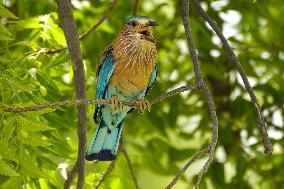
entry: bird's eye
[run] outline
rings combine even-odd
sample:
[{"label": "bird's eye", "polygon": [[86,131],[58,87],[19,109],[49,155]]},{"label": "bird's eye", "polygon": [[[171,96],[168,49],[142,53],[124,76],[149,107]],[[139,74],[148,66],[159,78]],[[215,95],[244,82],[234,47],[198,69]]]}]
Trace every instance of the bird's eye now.
[{"label": "bird's eye", "polygon": [[135,27],[139,24],[135,21],[132,21],[131,24],[132,27]]}]

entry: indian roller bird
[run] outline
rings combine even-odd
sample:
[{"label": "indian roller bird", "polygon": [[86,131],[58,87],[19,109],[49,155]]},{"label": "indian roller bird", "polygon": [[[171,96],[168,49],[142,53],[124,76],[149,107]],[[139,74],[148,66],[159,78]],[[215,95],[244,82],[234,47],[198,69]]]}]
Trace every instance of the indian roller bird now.
[{"label": "indian roller bird", "polygon": [[111,100],[111,104],[105,105],[97,105],[95,111],[93,118],[97,125],[95,133],[87,150],[85,158],[90,161],[94,160],[105,161],[110,161],[116,159],[122,128],[124,124],[124,117],[134,109],[127,106],[122,106],[121,101],[137,101],[140,112],[144,112],[145,110],[150,108],[150,102],[144,99],[155,83],[157,74],[157,53],[153,31],[158,24],[151,18],[144,16],[133,16],[128,18],[114,41],[105,50],[99,58],[97,74],[98,72],[98,77],[96,89],[96,99],[104,99]]}]

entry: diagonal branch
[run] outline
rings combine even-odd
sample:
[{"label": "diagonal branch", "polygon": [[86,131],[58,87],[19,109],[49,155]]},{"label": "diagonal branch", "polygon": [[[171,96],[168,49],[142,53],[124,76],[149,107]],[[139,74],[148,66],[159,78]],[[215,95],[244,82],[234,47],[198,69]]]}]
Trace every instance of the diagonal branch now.
[{"label": "diagonal branch", "polygon": [[213,160],[216,146],[218,137],[218,124],[216,112],[212,96],[210,91],[206,84],[205,84],[203,80],[201,71],[193,40],[192,37],[190,25],[188,17],[189,17],[189,4],[188,0],[181,0],[181,16],[184,27],[189,50],[194,68],[195,75],[197,82],[197,83],[205,95],[206,95],[210,113],[212,125],[212,132],[213,132],[211,141],[208,147],[193,156],[183,168],[179,171],[175,177],[171,182],[166,188],[166,189],[170,189],[171,188],[177,183],[181,176],[188,168],[191,164],[204,154],[209,153],[209,155],[208,159],[202,168],[198,175],[197,182],[196,180],[195,188],[198,189],[201,180],[203,175],[206,173],[209,167]]},{"label": "diagonal branch", "polygon": [[128,166],[132,176],[133,182],[134,180],[135,188],[138,189],[139,189],[138,181],[137,180],[132,164],[127,152],[123,144],[121,146],[121,151],[124,155],[126,159]]},{"label": "diagonal branch", "polygon": [[113,1],[110,5],[108,9],[98,22],[94,25],[87,31],[80,35],[79,39],[82,40],[86,38],[89,34],[97,29],[110,15],[116,4],[118,0],[113,0]]},{"label": "diagonal branch", "polygon": [[[62,24],[63,31],[66,39],[68,50],[69,51],[72,64],[73,74],[74,75],[75,91],[77,99],[86,99],[85,84],[85,72],[80,48],[80,44],[76,26],[71,8],[71,4],[70,0],[58,0],[58,10],[59,18]],[[77,106],[78,114],[78,131],[77,129],[78,137],[78,156],[77,160],[78,178],[77,189],[80,189],[84,187],[84,167],[85,157],[84,159],[85,154],[86,132],[86,121],[87,123],[86,114],[86,104],[82,104]]]},{"label": "diagonal branch", "polygon": [[64,183],[64,189],[69,189],[73,180],[74,180],[74,178],[78,172],[78,163],[77,160],[74,166],[70,172],[68,173],[67,178],[67,179]]},{"label": "diagonal branch", "polygon": [[[111,100],[95,99],[79,99],[77,100],[69,100],[58,102],[52,102],[44,104],[34,105],[36,106],[18,107],[6,107],[0,106],[0,110],[1,109],[6,112],[18,113],[22,112],[35,111],[44,109],[49,108],[57,107],[58,106],[71,105],[90,104],[111,104]],[[188,85],[177,88],[161,95],[152,100],[150,100],[151,105],[155,104],[165,99],[180,93],[183,92],[199,88],[199,85],[195,84],[190,84],[192,85]],[[129,106],[134,108],[138,108],[138,104],[134,101],[135,102],[122,102],[123,105]]]},{"label": "diagonal branch", "polygon": [[251,99],[254,109],[256,113],[258,123],[263,139],[264,153],[267,154],[271,154],[273,150],[273,148],[268,135],[267,130],[266,124],[263,117],[262,112],[255,94],[252,89],[245,72],[243,68],[233,50],[224,36],[221,30],[211,17],[203,10],[198,1],[199,0],[192,0],[192,1],[198,12],[211,27],[223,43],[225,49],[230,56],[232,62],[237,69],[239,73],[240,74],[246,89]]},{"label": "diagonal branch", "polygon": [[[117,3],[118,0],[113,0],[113,1],[110,5],[108,9],[105,13],[100,19],[97,23],[96,23],[88,30],[79,36],[79,39],[82,40],[86,38],[89,34],[97,29],[110,15],[112,11]],[[68,48],[66,47],[62,47],[62,48],[47,50],[46,49],[45,53],[50,54],[58,53],[62,51],[62,50],[66,50]]]},{"label": "diagonal branch", "polygon": [[109,175],[114,168],[115,166],[116,160],[115,160],[111,161],[111,162],[104,173],[103,174],[99,180],[96,184],[94,188],[94,189],[98,189],[104,181],[106,179],[107,175]]},{"label": "diagonal branch", "polygon": [[[98,189],[105,180],[106,178],[111,172],[114,168],[117,160],[113,160],[109,165],[106,170],[102,175],[101,177],[96,184],[95,183],[94,189]],[[118,153],[122,152],[121,151],[123,140],[122,141],[123,136],[121,136],[121,137],[118,149]],[[98,161],[97,161],[95,162],[100,162]]]},{"label": "diagonal branch", "polygon": [[204,155],[208,153],[209,153],[210,149],[208,147],[204,149],[194,155],[184,166],[176,175],[173,179],[165,189],[169,189],[173,187],[178,181],[182,175],[183,174],[184,174],[191,164],[198,159]]}]

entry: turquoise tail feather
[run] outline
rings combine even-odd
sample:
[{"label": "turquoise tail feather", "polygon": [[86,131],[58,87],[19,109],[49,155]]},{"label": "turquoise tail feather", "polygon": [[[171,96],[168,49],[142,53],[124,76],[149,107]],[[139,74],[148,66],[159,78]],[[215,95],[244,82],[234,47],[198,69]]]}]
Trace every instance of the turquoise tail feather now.
[{"label": "turquoise tail feather", "polygon": [[95,160],[106,161],[110,161],[116,159],[119,142],[123,125],[123,121],[120,122],[115,128],[111,129],[109,129],[103,120],[102,120],[97,128],[93,138],[85,156],[86,160],[91,161]]}]

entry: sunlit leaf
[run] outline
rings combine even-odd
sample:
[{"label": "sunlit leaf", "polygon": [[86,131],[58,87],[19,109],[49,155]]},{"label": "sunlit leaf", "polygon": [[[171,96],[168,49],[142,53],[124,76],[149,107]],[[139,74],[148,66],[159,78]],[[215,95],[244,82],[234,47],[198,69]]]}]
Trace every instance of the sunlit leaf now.
[{"label": "sunlit leaf", "polygon": [[0,175],[11,176],[20,176],[20,174],[19,174],[12,168],[6,163],[4,161],[0,159]]},{"label": "sunlit leaf", "polygon": [[51,127],[43,122],[41,122],[37,120],[32,118],[20,117],[19,120],[19,124],[22,128],[23,129],[25,130],[34,132],[39,131],[43,131],[55,129]]},{"label": "sunlit leaf", "polygon": [[7,28],[5,28],[3,24],[0,22],[0,41],[9,40],[13,39],[12,38],[12,35]]},{"label": "sunlit leaf", "polygon": [[18,17],[17,17],[10,11],[4,7],[0,4],[0,17],[9,18],[18,19]]}]

